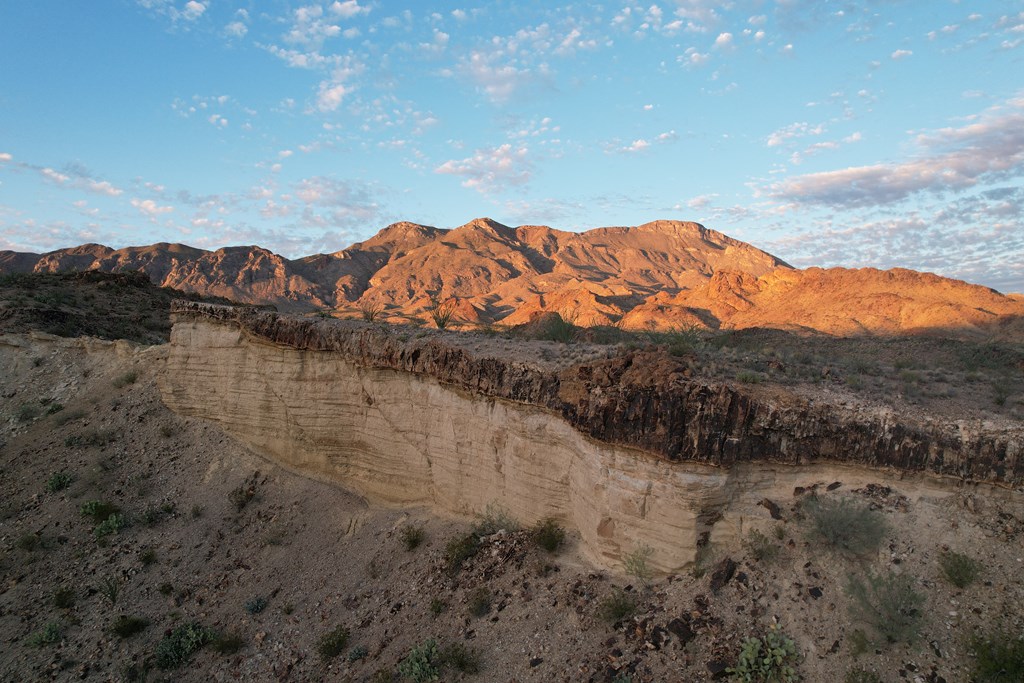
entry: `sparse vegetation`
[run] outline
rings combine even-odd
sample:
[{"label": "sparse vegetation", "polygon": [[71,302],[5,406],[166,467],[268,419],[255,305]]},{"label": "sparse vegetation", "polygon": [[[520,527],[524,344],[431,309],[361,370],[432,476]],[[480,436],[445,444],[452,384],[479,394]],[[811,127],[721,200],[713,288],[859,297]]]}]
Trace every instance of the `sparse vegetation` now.
[{"label": "sparse vegetation", "polygon": [[399,536],[404,546],[407,551],[412,551],[419,547],[427,537],[423,526],[419,525],[408,525],[403,527],[399,534]]},{"label": "sparse vegetation", "polygon": [[435,296],[430,298],[430,303],[428,307],[428,312],[435,325],[439,329],[445,329],[451,324],[458,305],[457,299],[453,298],[443,301]]},{"label": "sparse vegetation", "polygon": [[479,618],[484,616],[490,611],[492,602],[492,595],[490,590],[485,587],[479,587],[471,594],[468,604],[469,613],[473,616]]},{"label": "sparse vegetation", "polygon": [[844,678],[844,683],[881,683],[881,677],[876,673],[860,667],[855,667],[848,670]]},{"label": "sparse vegetation", "polygon": [[368,301],[359,303],[359,310],[364,321],[371,322],[376,321],[383,311],[384,307],[382,304],[369,302]]},{"label": "sparse vegetation", "polygon": [[1024,680],[1024,634],[997,630],[988,634],[975,636],[969,641],[969,648],[974,660],[974,678],[977,683],[1018,683]]},{"label": "sparse vegetation", "polygon": [[113,634],[123,639],[132,637],[147,628],[150,622],[144,618],[126,615],[120,615],[115,621],[110,629]]},{"label": "sparse vegetation", "polygon": [[914,642],[923,616],[921,609],[925,597],[915,589],[915,579],[909,575],[887,572],[875,575],[870,573],[863,580],[855,576],[850,577],[847,588],[850,599],[850,612],[854,619],[865,623],[887,642]]},{"label": "sparse vegetation", "polygon": [[556,553],[564,541],[565,535],[564,529],[552,518],[546,518],[537,523],[533,530],[532,536],[537,545],[549,553]]},{"label": "sparse vegetation", "polygon": [[22,403],[17,410],[16,417],[19,422],[28,422],[38,417],[41,411],[40,407],[34,404],[28,403]]},{"label": "sparse vegetation", "polygon": [[448,605],[447,602],[440,598],[435,597],[431,601],[429,608],[430,612],[435,618],[448,609]]},{"label": "sparse vegetation", "polygon": [[348,642],[350,634],[348,629],[340,625],[332,630],[322,635],[318,640],[316,650],[322,661],[326,662],[340,655],[344,650]]},{"label": "sparse vegetation", "polygon": [[440,654],[440,661],[443,666],[449,667],[459,672],[469,674],[474,674],[479,672],[481,667],[481,660],[479,652],[474,649],[468,648],[460,643],[454,643],[445,647]]},{"label": "sparse vegetation", "polygon": [[236,653],[245,646],[245,640],[241,635],[233,632],[226,632],[222,633],[216,633],[212,638],[210,642],[210,647],[220,654],[227,655]]},{"label": "sparse vegetation", "polygon": [[54,606],[60,609],[69,609],[75,606],[77,595],[76,590],[70,587],[61,587],[54,592],[53,599],[52,601]]},{"label": "sparse vegetation", "polygon": [[115,378],[112,385],[116,388],[121,388],[133,384],[138,380],[138,372],[133,370],[124,373]]},{"label": "sparse vegetation", "polygon": [[736,666],[728,668],[728,672],[741,681],[753,683],[791,683],[800,679],[795,666],[801,661],[794,641],[773,627],[761,638],[751,637],[744,640]]},{"label": "sparse vegetation", "polygon": [[93,534],[97,539],[101,539],[111,534],[116,533],[123,529],[127,526],[127,521],[125,517],[116,513],[112,513],[106,519],[95,526],[93,530]]},{"label": "sparse vegetation", "polygon": [[116,577],[107,576],[102,579],[97,587],[98,592],[105,597],[112,605],[116,604],[120,591],[120,583]]},{"label": "sparse vegetation", "polygon": [[749,553],[751,557],[758,561],[769,561],[775,558],[779,551],[779,545],[771,540],[763,533],[756,529],[752,529],[743,542],[744,546]]},{"label": "sparse vegetation", "polygon": [[53,474],[48,480],[46,486],[46,490],[52,493],[61,491],[69,487],[74,482],[74,476],[67,472],[62,471]]},{"label": "sparse vegetation", "polygon": [[639,583],[645,588],[649,587],[652,576],[652,571],[649,565],[649,559],[653,552],[653,549],[645,544],[641,545],[623,557],[623,563],[626,573],[636,578]]},{"label": "sparse vegetation", "polygon": [[246,611],[251,615],[255,615],[263,611],[269,602],[263,596],[257,596],[246,601],[244,606]]},{"label": "sparse vegetation", "polygon": [[429,639],[418,646],[412,648],[407,656],[398,663],[398,674],[416,683],[424,683],[437,680],[440,674],[440,654],[435,640]]},{"label": "sparse vegetation", "polygon": [[876,551],[887,531],[887,525],[881,514],[848,498],[815,498],[806,501],[803,507],[809,520],[811,535],[841,553],[857,556],[864,555]]},{"label": "sparse vegetation", "polygon": [[981,564],[969,556],[964,554],[951,551],[940,553],[939,563],[945,577],[955,586],[959,588],[964,588],[974,582],[982,568]]},{"label": "sparse vegetation", "polygon": [[362,645],[351,648],[347,656],[347,660],[350,662],[358,661],[365,658],[369,653],[368,648]]},{"label": "sparse vegetation", "polygon": [[475,533],[468,533],[454,538],[449,541],[446,546],[444,556],[447,567],[450,571],[455,572],[461,568],[464,562],[474,556],[477,552],[479,548],[479,539]]},{"label": "sparse vegetation", "polygon": [[255,486],[250,484],[243,484],[231,490],[228,497],[232,505],[240,512],[245,508],[248,503],[252,501],[256,494]]},{"label": "sparse vegetation", "polygon": [[155,654],[155,662],[158,668],[165,670],[177,668],[188,661],[193,654],[212,640],[214,635],[211,631],[197,622],[189,622],[175,628],[158,643]]},{"label": "sparse vegetation", "polygon": [[34,647],[42,647],[48,645],[59,643],[63,636],[63,626],[58,622],[49,622],[41,629],[30,635],[26,641],[27,645]]},{"label": "sparse vegetation", "polygon": [[613,624],[621,621],[632,616],[635,612],[637,607],[637,602],[635,596],[618,588],[613,588],[611,593],[599,604],[598,615],[604,620]]}]

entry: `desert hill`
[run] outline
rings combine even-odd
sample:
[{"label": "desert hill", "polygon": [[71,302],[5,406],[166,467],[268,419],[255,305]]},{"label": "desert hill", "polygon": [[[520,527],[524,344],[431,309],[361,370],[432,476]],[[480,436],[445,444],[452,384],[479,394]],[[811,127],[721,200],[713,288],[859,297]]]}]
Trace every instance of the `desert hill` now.
[{"label": "desert hill", "polygon": [[393,224],[369,239],[339,251],[291,260],[257,246],[238,246],[209,251],[168,243],[114,250],[94,243],[42,254],[0,252],[0,273],[94,270],[110,272],[140,270],[161,286],[249,303],[270,303],[285,311],[328,309],[356,314],[365,309],[382,309],[382,317],[427,319],[432,301],[451,302],[461,323],[521,325],[542,312],[552,312],[583,326],[616,324],[626,328],[662,330],[690,326],[712,329],[772,328],[843,335],[911,333],[939,329],[1007,337],[1024,332],[1024,299],[960,281],[902,269],[796,269],[769,253],[693,222],[656,221],[636,227],[608,227],[573,233],[542,226],[509,227],[484,217],[450,230],[404,222]]}]

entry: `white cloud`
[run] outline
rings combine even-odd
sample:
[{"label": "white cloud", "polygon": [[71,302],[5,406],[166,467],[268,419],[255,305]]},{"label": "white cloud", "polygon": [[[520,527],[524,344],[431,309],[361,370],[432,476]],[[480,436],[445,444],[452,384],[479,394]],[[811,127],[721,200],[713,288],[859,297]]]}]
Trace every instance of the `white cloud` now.
[{"label": "white cloud", "polygon": [[621,152],[632,153],[643,151],[647,149],[651,146],[651,143],[644,139],[637,139],[630,144],[620,149]]},{"label": "white cloud", "polygon": [[155,201],[150,199],[140,200],[136,198],[132,198],[129,203],[143,214],[151,218],[154,218],[161,214],[173,212],[174,208],[170,206],[158,206]]},{"label": "white cloud", "polygon": [[644,111],[648,111],[653,110],[654,106],[653,104],[646,104],[642,107]]},{"label": "white cloud", "polygon": [[461,9],[456,9],[451,12],[451,16],[458,21],[465,21],[468,17],[467,13]]},{"label": "white cloud", "polygon": [[322,112],[326,112],[335,111],[341,104],[345,95],[352,91],[343,84],[335,81],[322,81],[319,86],[316,104],[317,109]]},{"label": "white cloud", "polygon": [[95,193],[113,197],[121,195],[124,191],[114,186],[109,181],[88,181],[85,188]]},{"label": "white cloud", "polygon": [[246,24],[240,21],[235,21],[226,25],[224,30],[227,35],[238,38],[244,37],[248,31]]},{"label": "white cloud", "polygon": [[729,32],[724,32],[719,34],[714,43],[713,47],[717,49],[726,49],[732,47],[734,38],[733,34]]},{"label": "white cloud", "polygon": [[288,149],[284,149],[286,150],[280,150],[278,154],[279,158],[287,158],[293,155],[293,151]]},{"label": "white cloud", "polygon": [[805,122],[797,122],[783,127],[771,133],[767,138],[766,143],[768,147],[773,147],[782,145],[790,140],[806,136],[814,136],[822,134],[825,128],[820,124],[813,126]]},{"label": "white cloud", "polygon": [[205,12],[207,8],[205,4],[196,0],[191,0],[185,4],[185,5],[180,17],[188,21],[196,21]]},{"label": "white cloud", "polygon": [[8,162],[12,160],[13,158],[11,154],[9,153],[0,153],[0,162]]},{"label": "white cloud", "polygon": [[503,51],[492,52],[475,50],[458,67],[459,72],[470,80],[491,101],[498,104],[506,103],[517,93],[541,80],[548,78],[549,74],[547,66],[543,64],[535,68],[519,66],[513,61],[502,63]]},{"label": "white cloud", "polygon": [[228,124],[228,120],[224,117],[219,114],[215,113],[208,117],[208,122],[217,127],[222,128],[226,127]]},{"label": "white cloud", "polygon": [[682,63],[686,66],[698,67],[704,65],[710,60],[711,56],[709,53],[700,53],[695,47],[689,47],[682,56],[678,57],[677,61]]},{"label": "white cloud", "polygon": [[834,206],[869,206],[893,203],[922,192],[960,191],[984,182],[1024,176],[1024,97],[1019,97],[985,111],[975,118],[975,122],[956,128],[945,128],[917,136],[914,141],[920,152],[912,157],[897,163],[882,163],[798,176],[772,185],[771,194],[777,198],[804,203]]},{"label": "white cloud", "polygon": [[362,6],[355,0],[345,0],[344,2],[338,1],[334,2],[329,8],[330,12],[343,18],[348,19],[363,14],[368,14],[371,8],[368,6]]},{"label": "white cloud", "polygon": [[496,193],[510,186],[524,185],[529,181],[531,174],[531,166],[528,159],[529,149],[524,146],[515,147],[507,143],[493,149],[481,149],[476,151],[473,156],[460,160],[449,160],[437,167],[434,173],[455,175],[464,177],[462,185],[484,194]]},{"label": "white cloud", "polygon": [[60,184],[66,183],[70,180],[69,176],[58,172],[51,168],[45,167],[40,170],[40,173],[48,180]]},{"label": "white cloud", "polygon": [[898,60],[903,59],[912,55],[913,53],[911,50],[899,49],[891,53],[890,57],[894,60]]}]

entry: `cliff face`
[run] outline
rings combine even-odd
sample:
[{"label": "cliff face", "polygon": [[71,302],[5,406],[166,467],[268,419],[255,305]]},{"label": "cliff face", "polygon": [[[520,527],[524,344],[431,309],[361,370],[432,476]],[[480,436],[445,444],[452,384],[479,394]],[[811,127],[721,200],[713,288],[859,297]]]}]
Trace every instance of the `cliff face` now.
[{"label": "cliff face", "polygon": [[900,492],[942,495],[965,479],[999,487],[1019,487],[1024,481],[1020,434],[970,431],[956,425],[912,425],[883,415],[809,403],[784,394],[691,381],[673,358],[654,352],[637,352],[556,370],[480,356],[437,339],[408,340],[385,327],[289,318],[266,312],[181,302],[175,305],[175,322],[161,387],[165,402],[178,412],[214,420],[247,443],[286,466],[352,488],[372,498],[402,504],[423,504],[456,514],[473,514],[496,501],[525,523],[551,515],[579,530],[586,551],[599,563],[612,564],[642,543],[653,548],[652,565],[663,570],[679,569],[694,559],[699,540],[729,540],[768,514],[756,505],[765,497],[789,500],[795,487],[842,481],[847,486],[901,476]]}]

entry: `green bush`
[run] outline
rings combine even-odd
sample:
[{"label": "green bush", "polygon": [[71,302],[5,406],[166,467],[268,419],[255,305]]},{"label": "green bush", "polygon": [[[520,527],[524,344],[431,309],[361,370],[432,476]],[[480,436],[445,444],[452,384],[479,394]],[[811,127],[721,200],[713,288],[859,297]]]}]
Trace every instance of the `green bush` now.
[{"label": "green bush", "polygon": [[19,422],[28,422],[37,417],[40,413],[40,408],[34,404],[28,403],[22,403],[18,408],[16,416]]},{"label": "green bush", "polygon": [[649,586],[652,576],[652,571],[649,565],[648,561],[653,552],[652,548],[644,544],[624,556],[623,562],[626,573],[636,578],[641,585],[645,588]]},{"label": "green bush", "polygon": [[353,662],[361,660],[368,656],[369,652],[365,646],[360,645],[352,648],[349,652],[347,658],[349,662]]},{"label": "green bush", "polygon": [[349,630],[341,625],[321,636],[317,644],[317,651],[321,659],[326,662],[341,654],[344,650],[349,640]]},{"label": "green bush", "polygon": [[1024,680],[1024,634],[1015,634],[996,631],[985,636],[975,636],[968,644],[975,661],[974,672],[976,683],[1018,683]]},{"label": "green bush", "polygon": [[246,611],[251,615],[255,615],[263,611],[269,602],[263,596],[257,596],[245,602],[244,606]]},{"label": "green bush", "polygon": [[730,667],[727,671],[746,683],[791,683],[800,679],[795,666],[801,661],[794,642],[773,627],[761,638],[747,638],[742,646],[736,667]]},{"label": "green bush", "polygon": [[193,654],[205,645],[211,642],[214,634],[197,622],[190,622],[177,627],[158,643],[155,654],[155,663],[162,671],[176,668],[187,662]]},{"label": "green bush", "polygon": [[455,572],[461,568],[464,562],[474,556],[479,551],[479,539],[475,533],[469,533],[452,539],[447,543],[444,556],[447,567],[450,571]]},{"label": "green bush", "polygon": [[779,553],[779,545],[771,540],[767,536],[757,529],[753,529],[747,536],[743,543],[747,550],[754,559],[760,561],[770,561]]},{"label": "green bush", "polygon": [[52,475],[47,482],[46,486],[46,490],[51,493],[58,492],[67,488],[73,483],[75,477],[71,474],[66,472],[57,472]]},{"label": "green bush", "polygon": [[68,609],[73,608],[76,602],[77,594],[74,588],[66,587],[61,587],[54,592],[53,599],[53,605],[60,609]]},{"label": "green bush", "polygon": [[599,604],[598,614],[601,618],[608,622],[613,624],[630,617],[635,613],[637,606],[636,598],[631,594],[624,591],[618,588],[613,588],[612,592]]},{"label": "green bush", "polygon": [[234,633],[219,633],[213,636],[210,642],[210,647],[215,651],[220,654],[228,655],[236,653],[244,647],[245,642],[241,635]]},{"label": "green bush", "polygon": [[150,622],[144,618],[126,615],[120,615],[115,621],[110,629],[112,633],[123,639],[132,637],[147,628]]},{"label": "green bush", "polygon": [[447,646],[441,651],[440,658],[442,665],[452,668],[462,673],[472,674],[479,673],[481,666],[481,659],[479,654],[476,650],[468,648],[460,643],[454,643]]},{"label": "green bush", "polygon": [[884,518],[881,514],[847,498],[811,498],[803,505],[809,521],[811,536],[840,552],[851,555],[864,555],[877,550],[887,531],[887,525]]},{"label": "green bush", "polygon": [[399,535],[401,540],[407,551],[413,551],[422,544],[426,537],[425,530],[421,525],[409,525],[402,528]]},{"label": "green bush", "polygon": [[959,588],[964,588],[973,582],[981,571],[982,565],[967,555],[950,551],[942,553],[939,557],[939,564],[946,578],[954,585]]},{"label": "green bush", "polygon": [[127,521],[125,517],[115,513],[110,515],[102,522],[94,527],[93,533],[96,538],[99,539],[119,531],[127,526]]},{"label": "green bush", "polygon": [[850,610],[853,618],[864,622],[873,628],[886,642],[912,642],[916,638],[923,615],[921,610],[925,597],[914,589],[915,579],[908,575],[888,572],[876,575],[869,573],[864,581],[851,575],[847,588],[847,593],[851,599]]},{"label": "green bush", "polygon": [[98,524],[106,520],[112,515],[119,513],[120,509],[116,506],[106,502],[97,500],[93,500],[82,504],[80,507],[80,515],[92,518],[93,524]]},{"label": "green bush", "polygon": [[49,622],[40,630],[29,636],[26,642],[30,647],[41,647],[52,644],[59,643],[63,636],[63,629],[60,623],[56,622]]},{"label": "green bush", "polygon": [[565,531],[557,523],[553,518],[547,518],[537,523],[533,530],[532,536],[537,545],[548,552],[553,554],[559,549],[563,542],[565,537]]},{"label": "green bush", "polygon": [[133,384],[138,380],[138,373],[135,371],[128,371],[117,377],[113,382],[114,388],[121,388],[128,385]]},{"label": "green bush", "polygon": [[474,591],[469,600],[469,612],[474,616],[479,618],[484,616],[490,611],[492,602],[492,595],[489,589],[485,587],[480,587]]},{"label": "green bush", "polygon": [[398,665],[398,674],[417,683],[425,683],[438,680],[440,675],[440,654],[436,642],[432,639],[428,639],[419,646],[412,648],[409,653]]}]

